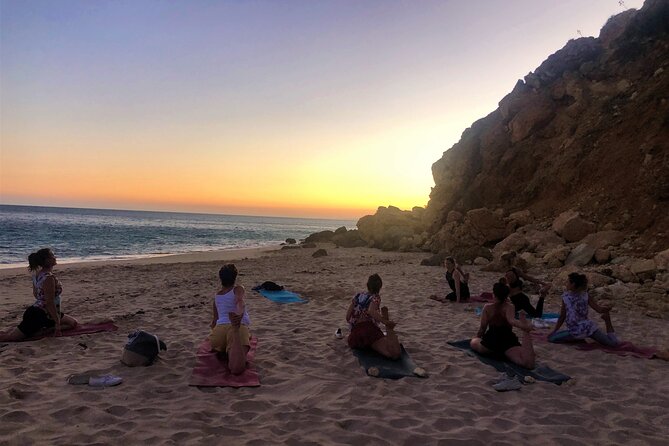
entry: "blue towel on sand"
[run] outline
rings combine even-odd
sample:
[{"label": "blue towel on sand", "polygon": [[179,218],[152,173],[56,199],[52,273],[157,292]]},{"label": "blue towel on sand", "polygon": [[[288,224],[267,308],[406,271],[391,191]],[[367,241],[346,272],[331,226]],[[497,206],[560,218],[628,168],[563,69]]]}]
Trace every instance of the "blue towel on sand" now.
[{"label": "blue towel on sand", "polygon": [[299,303],[306,302],[306,300],[301,298],[298,294],[287,290],[275,291],[270,291],[262,289],[258,291],[261,295],[274,302],[281,303]]},{"label": "blue towel on sand", "polygon": [[402,345],[401,347],[402,351],[401,356],[398,360],[392,360],[387,358],[372,350],[366,350],[352,349],[353,354],[357,357],[359,363],[366,372],[371,367],[375,367],[379,369],[379,378],[393,379],[397,379],[405,377],[417,377],[413,372],[417,367]]},{"label": "blue towel on sand", "polygon": [[556,371],[545,365],[538,365],[535,369],[529,370],[512,363],[505,358],[486,356],[481,355],[470,348],[470,339],[465,340],[446,342],[450,345],[475,355],[480,361],[493,367],[501,372],[505,372],[510,375],[522,377],[530,376],[538,380],[550,382],[559,385],[572,378],[569,376]]}]

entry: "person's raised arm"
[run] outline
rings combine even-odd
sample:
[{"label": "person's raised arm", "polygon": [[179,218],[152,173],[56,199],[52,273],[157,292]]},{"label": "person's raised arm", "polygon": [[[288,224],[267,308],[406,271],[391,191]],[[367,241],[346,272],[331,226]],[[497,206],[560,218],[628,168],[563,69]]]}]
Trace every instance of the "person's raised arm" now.
[{"label": "person's raised arm", "polygon": [[460,284],[461,275],[457,268],[456,270],[455,268],[453,275],[454,282],[455,284],[456,302],[460,304],[461,296],[461,282]]},{"label": "person's raised arm", "polygon": [[596,301],[592,296],[588,296],[588,303],[591,308],[598,313],[602,314],[610,311],[612,307],[611,306],[603,305],[599,305]]},{"label": "person's raised arm", "polygon": [[236,313],[239,315],[243,315],[245,310],[245,304],[244,300],[245,294],[245,290],[243,286],[239,285],[235,286],[234,293],[235,297],[236,309]]},{"label": "person's raised arm", "polygon": [[374,299],[368,308],[367,313],[376,321],[387,325],[392,322],[384,318],[380,311],[379,304],[379,299]]},{"label": "person's raised arm", "polygon": [[529,331],[533,329],[532,323],[529,321],[525,321],[524,323],[520,321],[515,319],[515,313],[513,305],[508,304],[505,308],[505,316],[508,323],[512,326],[518,328],[522,330]]},{"label": "person's raised arm", "polygon": [[486,311],[487,307],[488,306],[484,306],[481,316],[480,322],[480,326],[476,336],[480,338],[483,336],[487,328],[488,324],[488,312]]},{"label": "person's raised arm", "polygon": [[55,323],[55,329],[54,336],[60,336],[61,332],[61,328],[60,315],[56,307],[55,302],[55,278],[52,276],[48,276],[45,280],[43,286],[43,290],[45,298],[46,310],[52,319]]},{"label": "person's raised arm", "polygon": [[521,269],[517,268],[515,270],[517,276],[527,281],[544,286],[547,284],[541,280],[531,276]]},{"label": "person's raised arm", "polygon": [[351,301],[346,313],[346,321],[350,323],[351,322],[352,314],[353,316],[354,305],[353,301]]},{"label": "person's raised arm", "polygon": [[213,308],[212,321],[210,325],[211,328],[213,329],[216,325],[219,317],[218,312],[216,305],[215,299],[214,299],[212,307]]}]

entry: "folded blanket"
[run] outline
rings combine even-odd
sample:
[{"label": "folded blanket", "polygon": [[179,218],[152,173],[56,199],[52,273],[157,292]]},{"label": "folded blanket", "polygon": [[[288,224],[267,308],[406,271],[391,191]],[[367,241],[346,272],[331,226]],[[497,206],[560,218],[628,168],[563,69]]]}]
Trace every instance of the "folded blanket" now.
[{"label": "folded blanket", "polygon": [[261,295],[274,302],[281,303],[299,303],[306,302],[306,300],[302,298],[297,294],[288,290],[272,291],[262,289],[258,291]]},{"label": "folded blanket", "polygon": [[[112,332],[117,330],[118,328],[113,322],[109,321],[108,322],[98,323],[92,323],[88,324],[80,323],[76,328],[62,331],[60,337],[79,336],[79,335],[96,333],[101,332]],[[49,333],[45,334],[40,334],[24,340],[21,342],[33,341],[48,337],[53,337],[53,333]]]},{"label": "folded blanket", "polygon": [[530,376],[538,380],[549,382],[559,385],[572,378],[569,376],[556,371],[545,365],[539,365],[532,370],[526,369],[509,361],[505,358],[486,356],[480,354],[471,349],[470,344],[470,339],[448,342],[448,344],[455,347],[473,354],[482,362],[491,366],[501,372],[505,372],[510,375],[522,377]]},{"label": "folded blanket", "polygon": [[241,375],[233,375],[230,371],[227,364],[227,360],[219,358],[216,352],[212,352],[209,338],[206,338],[199,347],[196,356],[196,362],[189,381],[189,386],[214,387],[255,387],[260,386],[258,373],[253,364],[258,339],[252,336],[250,344],[250,349],[247,355],[247,368]]},{"label": "folded blanket", "polygon": [[353,354],[358,360],[361,367],[367,372],[372,366],[379,370],[379,375],[375,377],[390,379],[397,379],[405,377],[417,377],[414,371],[417,367],[403,346],[401,346],[401,356],[398,360],[394,360],[387,358],[372,350],[366,350],[352,349]]}]

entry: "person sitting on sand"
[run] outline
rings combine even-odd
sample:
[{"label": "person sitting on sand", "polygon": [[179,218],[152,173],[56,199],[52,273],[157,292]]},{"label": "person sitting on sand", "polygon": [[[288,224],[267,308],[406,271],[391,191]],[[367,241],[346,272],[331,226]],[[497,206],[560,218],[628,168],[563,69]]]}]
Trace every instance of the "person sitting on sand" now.
[{"label": "person sitting on sand", "polygon": [[[583,274],[571,273],[568,277],[562,299],[561,311],[555,328],[548,336],[549,342],[559,343],[579,341],[589,337],[606,346],[616,346],[620,343],[613,328],[610,315],[611,307],[598,304],[587,292],[588,278]],[[606,325],[606,333],[599,329],[596,323],[588,318],[588,306],[600,314]],[[567,330],[558,331],[566,320]]]},{"label": "person sitting on sand", "polygon": [[[516,314],[523,310],[529,317],[540,318],[543,314],[543,308],[545,299],[549,289],[547,284],[527,274],[519,268],[513,267],[505,273],[505,280],[499,282],[506,283],[510,289],[510,299],[514,306]],[[523,283],[522,278],[530,282],[541,285],[540,294],[536,307],[532,306],[529,297],[522,291]]]},{"label": "person sitting on sand", "polygon": [[[484,355],[503,355],[512,362],[526,368],[531,369],[535,367],[535,354],[530,334],[533,325],[526,319],[525,313],[520,312],[520,320],[516,320],[514,316],[514,306],[506,301],[509,294],[509,288],[501,283],[495,283],[493,289],[493,293],[497,302],[486,304],[483,308],[479,330],[476,337],[471,340],[470,345],[473,350]],[[511,327],[520,328],[523,332],[523,342],[521,346]]]},{"label": "person sitting on sand", "polygon": [[469,275],[468,273],[464,273],[453,257],[447,257],[444,261],[444,265],[446,269],[445,277],[452,291],[444,297],[440,297],[436,295],[429,296],[432,299],[441,302],[451,301],[458,303],[469,300],[470,294],[468,285]]},{"label": "person sitting on sand", "polygon": [[238,375],[244,372],[247,366],[246,357],[250,347],[250,334],[249,329],[250,319],[244,303],[245,291],[244,287],[236,284],[238,270],[234,264],[226,264],[218,271],[221,284],[221,288],[214,297],[213,304],[213,318],[211,324],[210,342],[212,350],[227,355],[229,369],[232,374]]},{"label": "person sitting on sand", "polygon": [[[350,332],[348,338],[348,345],[355,349],[372,349],[384,356],[391,359],[399,359],[401,355],[401,347],[397,336],[394,331],[395,323],[388,316],[387,307],[380,308],[381,299],[380,292],[382,285],[382,279],[377,273],[368,277],[367,286],[367,292],[358,293],[352,300],[347,310],[346,319],[350,325]],[[378,325],[379,323],[383,324],[387,331],[385,335]]]},{"label": "person sitting on sand", "polygon": [[57,262],[55,255],[49,248],[43,248],[29,255],[28,260],[29,264],[28,268],[32,272],[34,303],[25,310],[22,321],[17,327],[8,332],[0,333],[0,341],[20,341],[53,329],[54,336],[60,336],[63,331],[77,327],[78,323],[76,319],[61,312],[61,303],[62,285],[53,273],[53,269]]}]

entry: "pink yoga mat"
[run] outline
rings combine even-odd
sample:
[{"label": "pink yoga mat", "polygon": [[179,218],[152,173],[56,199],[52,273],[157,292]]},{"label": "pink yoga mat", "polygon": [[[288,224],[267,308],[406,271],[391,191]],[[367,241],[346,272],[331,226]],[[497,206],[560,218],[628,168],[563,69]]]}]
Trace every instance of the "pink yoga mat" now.
[{"label": "pink yoga mat", "polygon": [[[89,324],[80,323],[76,328],[68,330],[63,330],[60,337],[78,336],[79,335],[96,333],[101,332],[110,332],[115,331],[119,328],[112,322],[103,322],[105,323]],[[53,334],[49,333],[50,334],[42,334],[24,340],[23,342],[28,341],[33,341],[48,337],[53,337]]]},{"label": "pink yoga mat", "polygon": [[257,371],[254,367],[253,362],[257,345],[257,338],[252,337],[250,343],[250,349],[247,355],[248,368],[240,375],[235,375],[231,374],[226,361],[218,358],[216,352],[212,352],[209,339],[207,337],[200,345],[196,354],[196,362],[188,385],[194,386],[213,387],[253,387],[260,386],[259,376]]},{"label": "pink yoga mat", "polygon": [[630,342],[620,342],[618,346],[614,347],[610,347],[602,345],[596,342],[586,342],[575,344],[577,349],[586,351],[597,350],[601,350],[605,352],[615,354],[621,356],[631,356],[639,358],[651,359],[655,357],[658,349],[650,347],[644,347],[636,346]]},{"label": "pink yoga mat", "polygon": [[[630,356],[639,358],[650,359],[656,357],[658,349],[651,347],[644,347],[636,346],[630,342],[624,341],[615,347],[610,347],[602,345],[595,341],[581,340],[583,341],[556,343],[556,345],[569,345],[581,350],[585,351],[600,350],[605,352],[622,356]],[[533,341],[549,342],[547,338],[548,333],[544,331],[533,330],[531,334]]]},{"label": "pink yoga mat", "polygon": [[470,296],[470,301],[473,302],[477,302],[486,303],[493,302],[494,298],[493,294],[489,292],[484,292],[477,296]]}]

